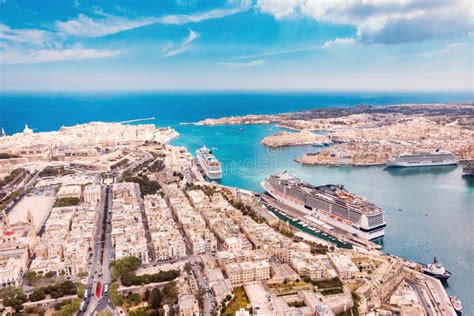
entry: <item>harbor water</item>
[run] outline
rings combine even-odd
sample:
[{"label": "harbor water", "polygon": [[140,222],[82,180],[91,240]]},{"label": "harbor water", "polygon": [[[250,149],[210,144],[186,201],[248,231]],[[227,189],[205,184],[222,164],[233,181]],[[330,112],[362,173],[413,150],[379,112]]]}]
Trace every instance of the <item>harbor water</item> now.
[{"label": "harbor water", "polygon": [[172,144],[187,147],[191,153],[203,145],[213,149],[216,156],[223,164],[223,184],[261,192],[260,182],[270,174],[286,170],[315,185],[332,183],[343,184],[351,192],[355,193],[384,208],[387,225],[383,242],[383,251],[416,261],[429,263],[435,255],[453,275],[447,283],[448,293],[462,297],[466,316],[474,309],[474,180],[461,177],[461,166],[390,169],[382,167],[350,167],[304,166],[293,161],[304,153],[313,152],[318,149],[311,146],[300,146],[272,149],[265,148],[260,142],[263,137],[284,130],[273,125],[209,126],[181,125],[182,122],[192,122],[209,117],[216,117],[257,113],[278,113],[327,106],[354,106],[361,103],[380,104],[444,102],[455,101],[473,101],[472,94],[372,94],[368,93],[322,94],[239,94],[233,93],[211,94],[176,94],[130,93],[41,94],[30,93],[26,94],[0,94],[0,125],[9,134],[21,131],[26,123],[36,132],[55,130],[62,126],[93,121],[120,121],[155,116],[157,126],[171,126],[181,134]]}]

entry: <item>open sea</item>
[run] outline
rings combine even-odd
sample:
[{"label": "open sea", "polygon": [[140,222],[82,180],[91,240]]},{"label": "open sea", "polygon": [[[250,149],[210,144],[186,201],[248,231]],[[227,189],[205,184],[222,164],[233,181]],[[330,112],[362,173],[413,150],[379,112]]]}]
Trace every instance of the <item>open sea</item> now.
[{"label": "open sea", "polygon": [[217,158],[223,162],[224,168],[223,184],[261,192],[260,183],[266,176],[286,169],[314,185],[330,183],[344,184],[348,190],[364,197],[385,209],[386,234],[383,240],[383,251],[428,264],[435,255],[453,275],[447,285],[448,293],[461,297],[466,315],[474,315],[474,179],[461,178],[461,166],[434,167],[386,170],[382,167],[343,167],[303,166],[295,163],[294,159],[307,152],[314,152],[315,148],[311,146],[289,147],[271,150],[264,147],[260,142],[263,137],[284,130],[272,125],[228,126],[208,126],[180,125],[206,118],[250,114],[267,114],[303,110],[317,107],[354,106],[361,104],[381,105],[407,103],[435,103],[465,101],[474,101],[473,93],[372,93],[368,92],[348,93],[197,93],[110,92],[58,93],[0,93],[0,126],[9,134],[22,131],[26,122],[35,132],[56,130],[60,127],[93,121],[115,122],[155,116],[157,126],[172,126],[182,135],[171,142],[175,145],[186,146],[191,153],[203,145],[213,148]]}]

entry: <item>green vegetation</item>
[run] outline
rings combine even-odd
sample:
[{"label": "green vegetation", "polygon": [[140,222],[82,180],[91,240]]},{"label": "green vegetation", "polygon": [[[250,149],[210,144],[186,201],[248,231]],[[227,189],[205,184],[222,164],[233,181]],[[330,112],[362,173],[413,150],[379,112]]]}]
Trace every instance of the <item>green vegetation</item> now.
[{"label": "green vegetation", "polygon": [[66,316],[75,315],[76,312],[79,311],[80,307],[81,301],[80,299],[74,299],[74,300],[62,302],[61,303],[56,305],[55,308],[59,312],[54,312],[53,315],[62,316]]},{"label": "green vegetation", "polygon": [[80,199],[76,197],[63,197],[65,198],[61,198],[56,201],[55,207],[62,207],[75,206],[79,204],[80,203]]},{"label": "green vegetation", "polygon": [[322,295],[331,295],[340,294],[344,293],[342,281],[337,277],[334,277],[336,278],[321,280],[313,280],[311,283],[318,288]]},{"label": "green vegetation", "polygon": [[0,182],[0,188],[12,182],[13,181],[26,170],[18,167],[17,169],[15,169],[7,176],[1,181]]},{"label": "green vegetation", "polygon": [[280,228],[279,230],[281,234],[282,234],[287,237],[292,238],[295,236],[294,234],[291,230],[283,228]]},{"label": "green vegetation", "polygon": [[13,201],[20,195],[21,191],[21,189],[13,192],[7,197],[2,200],[1,199],[0,206],[0,211]]},{"label": "green vegetation", "polygon": [[306,305],[304,301],[296,301],[288,303],[288,306],[293,307],[299,308],[301,307],[305,307]]},{"label": "green vegetation", "polygon": [[79,272],[77,275],[77,277],[82,279],[83,278],[84,278],[88,276],[88,273],[84,271],[83,272]]},{"label": "green vegetation", "polygon": [[42,316],[45,315],[45,311],[46,312],[44,308],[38,307],[34,306],[36,307],[29,307],[25,308],[24,312],[29,315],[31,314],[38,315]]},{"label": "green vegetation", "polygon": [[123,159],[116,163],[112,165],[111,166],[111,170],[114,170],[120,167],[121,167],[125,166],[128,162],[129,160],[127,158],[123,158]]},{"label": "green vegetation", "polygon": [[27,301],[27,297],[23,291],[20,287],[9,287],[0,291],[0,296],[3,300],[3,305],[12,307],[16,312],[22,310],[22,304],[26,302]]},{"label": "green vegetation", "polygon": [[336,288],[343,287],[343,284],[341,280],[337,277],[329,279],[314,281],[312,281],[312,283],[313,285],[318,287],[318,289],[323,289]]},{"label": "green vegetation", "polygon": [[99,316],[112,316],[113,314],[111,312],[104,310],[100,312],[96,315]]},{"label": "green vegetation", "polygon": [[59,167],[55,167],[49,166],[45,168],[38,174],[41,177],[50,177],[63,176],[71,174],[74,174],[74,172],[70,170],[66,170],[63,166]]},{"label": "green vegetation", "polygon": [[134,271],[138,269],[141,265],[141,261],[138,257],[128,256],[130,257],[126,257],[119,260],[111,261],[110,266],[112,270],[112,276],[116,278],[118,278],[123,275]]},{"label": "green vegetation", "polygon": [[325,296],[332,295],[340,294],[344,293],[343,289],[341,288],[334,288],[330,289],[324,289],[320,290],[321,294]]},{"label": "green vegetation", "polygon": [[3,159],[19,158],[21,156],[16,155],[3,152],[0,152],[0,160]]},{"label": "green vegetation", "polygon": [[221,315],[230,316],[236,315],[235,314],[235,312],[239,310],[241,308],[247,308],[247,305],[250,304],[249,300],[247,296],[243,287],[239,287],[234,289],[234,296],[232,300],[224,307],[223,307],[221,311]]},{"label": "green vegetation", "polygon": [[255,221],[258,223],[262,223],[265,222],[265,219],[257,214],[256,213],[252,208],[251,206],[243,204],[242,202],[237,201],[233,201],[232,203],[233,207],[234,207],[242,212],[244,216],[249,216]]},{"label": "green vegetation", "polygon": [[129,306],[133,306],[137,305],[141,302],[141,298],[140,294],[136,293],[133,293],[127,297],[127,302]]},{"label": "green vegetation", "polygon": [[149,180],[147,176],[137,176],[125,175],[123,179],[126,182],[131,182],[138,183],[140,187],[141,195],[143,196],[147,195],[154,194],[160,190],[161,190],[161,186],[158,182],[153,180]]},{"label": "green vegetation", "polygon": [[28,271],[25,275],[25,279],[28,285],[30,285],[30,286],[36,282],[40,277],[41,276],[38,276],[36,272],[32,271]]},{"label": "green vegetation", "polygon": [[130,256],[122,259],[111,262],[112,276],[115,280],[119,278],[121,282],[124,286],[139,285],[144,284],[164,282],[173,280],[179,276],[180,272],[176,270],[165,271],[161,271],[157,273],[153,274],[146,274],[138,276],[133,272],[139,268],[141,264],[140,258]]},{"label": "green vegetation", "polygon": [[121,306],[123,303],[123,296],[116,290],[119,288],[119,284],[116,282],[115,282],[111,284],[109,290],[109,294],[112,304],[116,306]]},{"label": "green vegetation", "polygon": [[[313,255],[324,254],[325,254],[330,251],[330,247],[329,249],[328,246],[320,244],[314,242],[310,242],[310,250]],[[331,249],[334,250],[334,249],[335,248]],[[331,247],[333,247],[332,245]]]},{"label": "green vegetation", "polygon": [[46,298],[46,294],[52,296],[50,297],[55,299],[66,296],[71,295],[78,295],[78,290],[76,286],[73,282],[69,281],[65,281],[60,283],[53,285],[37,288],[29,297],[30,301],[35,302]]},{"label": "green vegetation", "polygon": [[163,160],[155,160],[148,168],[149,171],[153,172],[157,172],[162,171],[165,167],[165,165]]},{"label": "green vegetation", "polygon": [[153,283],[158,283],[162,282],[171,281],[179,277],[180,273],[178,270],[170,270],[168,271],[161,271],[157,273],[153,274],[146,274],[138,276],[133,273],[128,273],[121,275],[121,283],[125,286],[139,285]]}]

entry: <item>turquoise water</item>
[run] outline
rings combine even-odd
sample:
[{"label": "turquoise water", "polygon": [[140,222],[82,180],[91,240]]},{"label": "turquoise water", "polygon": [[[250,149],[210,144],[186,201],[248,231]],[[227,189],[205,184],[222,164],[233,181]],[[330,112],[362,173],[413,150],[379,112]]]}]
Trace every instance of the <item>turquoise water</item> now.
[{"label": "turquoise water", "polygon": [[307,109],[314,107],[341,106],[353,106],[359,104],[392,104],[410,102],[417,103],[459,101],[474,101],[472,93],[450,94],[425,94],[362,93],[246,93],[180,93],[100,93],[0,94],[0,127],[4,127],[8,134],[21,131],[26,123],[36,131],[57,130],[60,126],[95,121],[118,121],[155,116],[157,126],[174,126],[182,135],[171,143],[186,146],[193,153],[200,146],[216,147],[215,153],[224,165],[223,184],[259,191],[262,179],[273,173],[287,170],[313,184],[339,183],[345,185],[347,189],[366,198],[384,208],[387,226],[383,244],[383,251],[421,262],[429,262],[435,254],[453,274],[448,285],[448,291],[461,297],[467,314],[474,309],[474,231],[474,181],[461,178],[461,167],[449,167],[385,170],[381,167],[345,167],[303,166],[295,163],[294,159],[316,148],[305,146],[268,150],[260,142],[262,137],[281,131],[278,127],[267,125],[243,126],[244,130],[240,132],[240,126],[223,126],[213,127],[186,125],[179,125],[180,122],[190,122],[205,118],[254,113],[274,113]]},{"label": "turquoise water", "polygon": [[462,168],[454,166],[401,169],[386,169],[382,167],[351,167],[303,166],[293,161],[304,153],[316,151],[313,146],[301,146],[272,149],[268,149],[260,143],[262,137],[273,134],[284,129],[269,125],[253,125],[251,126],[178,126],[181,136],[171,143],[178,145],[185,146],[194,154],[195,150],[204,144],[209,147],[215,147],[214,153],[223,163],[224,171],[223,184],[261,192],[260,181],[270,174],[286,170],[315,185],[331,183],[344,184],[348,190],[362,196],[384,208],[387,225],[386,234],[383,240],[383,251],[424,263],[430,263],[433,256],[437,256],[453,274],[447,285],[449,293],[462,297],[466,312],[473,309],[473,287],[474,235],[473,231],[474,217],[474,180],[461,177]]}]

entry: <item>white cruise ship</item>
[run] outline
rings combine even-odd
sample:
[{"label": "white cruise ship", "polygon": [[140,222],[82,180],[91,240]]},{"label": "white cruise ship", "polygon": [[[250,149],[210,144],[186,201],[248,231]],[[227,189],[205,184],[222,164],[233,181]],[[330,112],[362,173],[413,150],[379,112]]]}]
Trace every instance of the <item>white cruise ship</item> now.
[{"label": "white cruise ship", "polygon": [[281,173],[267,178],[261,183],[266,192],[282,203],[302,212],[306,215],[310,215],[328,224],[368,240],[372,240],[384,236],[384,228],[386,224],[383,218],[383,210],[361,198],[350,193],[341,185],[326,185],[315,187],[287,173]]},{"label": "white cruise ship", "polygon": [[197,159],[206,176],[212,180],[217,180],[222,178],[222,168],[221,164],[207,147],[204,146],[196,151]]},{"label": "white cruise ship", "polygon": [[392,167],[411,167],[430,166],[434,166],[455,165],[459,163],[459,159],[453,154],[449,152],[441,151],[437,151],[430,153],[406,154],[396,156],[392,156],[387,162],[387,166]]}]

